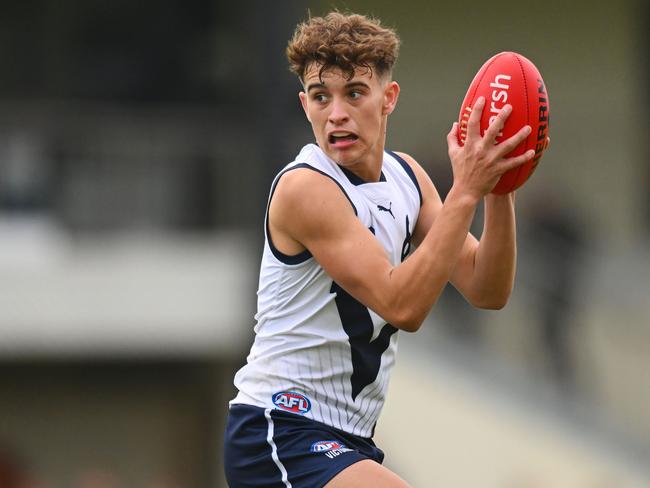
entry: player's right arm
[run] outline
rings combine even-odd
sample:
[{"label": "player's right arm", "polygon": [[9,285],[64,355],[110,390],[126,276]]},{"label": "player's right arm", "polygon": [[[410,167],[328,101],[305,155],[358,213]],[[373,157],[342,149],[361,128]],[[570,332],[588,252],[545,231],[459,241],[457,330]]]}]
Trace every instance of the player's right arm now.
[{"label": "player's right arm", "polygon": [[332,279],[360,302],[373,310],[394,326],[409,331],[417,330],[440,294],[448,280],[468,231],[477,203],[461,195],[449,201],[434,223],[437,238],[423,244],[406,260],[398,266],[392,266],[381,244],[356,216],[352,206],[336,183],[327,177],[308,169],[297,169],[283,174],[277,186],[269,209],[269,229],[274,245],[284,253],[296,254],[306,247]]}]

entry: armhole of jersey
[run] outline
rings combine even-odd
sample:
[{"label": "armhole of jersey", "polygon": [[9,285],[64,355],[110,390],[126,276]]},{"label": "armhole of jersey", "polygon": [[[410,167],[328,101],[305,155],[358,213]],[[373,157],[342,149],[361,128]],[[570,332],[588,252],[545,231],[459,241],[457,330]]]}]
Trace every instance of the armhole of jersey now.
[{"label": "armhole of jersey", "polygon": [[395,153],[391,151],[387,151],[390,155],[396,159],[413,182],[417,190],[419,196],[420,206],[421,207],[423,203],[422,193],[416,176],[411,166],[401,157]]},{"label": "armhole of jersey", "polygon": [[269,224],[269,213],[270,203],[280,178],[286,173],[292,170],[303,168],[312,170],[330,178],[337,184],[350,203],[356,215],[358,215],[356,207],[347,193],[340,183],[330,175],[306,163],[300,163],[281,172],[276,178],[272,186],[267,206],[265,218],[265,232],[267,241],[270,249],[276,258],[283,263],[291,265],[295,265],[303,263],[312,257],[311,252],[307,249],[296,255],[288,255],[283,253],[276,248],[273,243],[270,235]]}]

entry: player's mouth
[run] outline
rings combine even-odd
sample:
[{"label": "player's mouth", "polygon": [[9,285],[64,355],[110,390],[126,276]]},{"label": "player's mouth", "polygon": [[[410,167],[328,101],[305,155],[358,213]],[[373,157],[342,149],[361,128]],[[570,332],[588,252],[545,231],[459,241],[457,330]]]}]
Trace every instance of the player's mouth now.
[{"label": "player's mouth", "polygon": [[336,148],[341,149],[346,148],[354,144],[358,140],[358,136],[352,132],[346,131],[333,131],[328,134],[328,141],[330,145]]}]

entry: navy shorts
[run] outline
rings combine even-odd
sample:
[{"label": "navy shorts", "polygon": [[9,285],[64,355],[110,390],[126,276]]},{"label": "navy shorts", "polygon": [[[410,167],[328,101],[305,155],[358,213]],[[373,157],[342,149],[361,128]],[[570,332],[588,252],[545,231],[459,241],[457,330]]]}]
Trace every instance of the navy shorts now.
[{"label": "navy shorts", "polygon": [[311,488],[322,487],[341,471],[359,461],[369,459],[379,463],[383,462],[384,454],[371,439],[352,435],[299,415],[273,409],[267,409],[241,404],[233,404],[230,409],[225,432],[224,459],[226,478],[231,488],[273,487],[282,488]]}]

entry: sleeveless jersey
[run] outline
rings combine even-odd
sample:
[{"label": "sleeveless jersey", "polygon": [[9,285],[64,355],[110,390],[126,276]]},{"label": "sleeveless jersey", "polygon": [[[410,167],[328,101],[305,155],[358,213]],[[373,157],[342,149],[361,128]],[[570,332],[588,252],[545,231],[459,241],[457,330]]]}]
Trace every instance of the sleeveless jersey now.
[{"label": "sleeveless jersey", "polygon": [[[361,437],[372,437],[377,419],[383,406],[397,347],[397,329],[352,297],[329,276],[307,250],[296,256],[285,255],[275,248],[268,230],[268,210],[267,206],[265,245],[261,265],[254,341],[246,365],[235,375],[235,385],[240,392],[231,402],[289,411]],[[272,185],[269,204],[278,181],[285,172],[300,168],[316,171],[334,180],[350,202],[358,218],[383,246],[391,263],[396,266],[408,256],[411,237],[419,212],[422,197],[414,174],[408,163],[394,153],[384,152],[381,181],[367,183],[334,162],[316,145],[310,144],[302,149],[297,158],[280,172]]]}]

